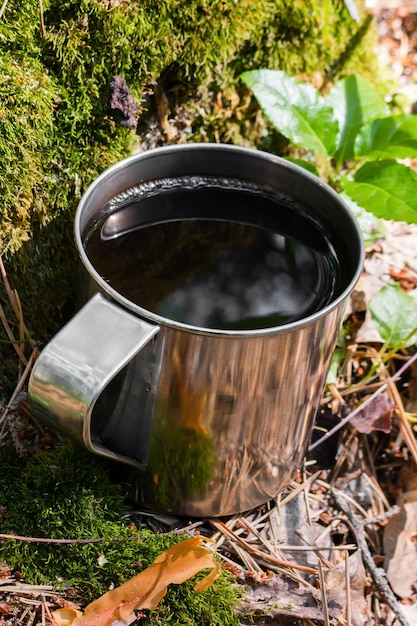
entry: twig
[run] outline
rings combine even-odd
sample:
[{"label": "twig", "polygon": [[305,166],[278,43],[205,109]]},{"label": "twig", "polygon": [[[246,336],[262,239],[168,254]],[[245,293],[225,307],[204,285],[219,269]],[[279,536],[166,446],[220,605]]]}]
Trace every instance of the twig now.
[{"label": "twig", "polygon": [[107,542],[135,541],[142,540],[144,536],[130,536],[125,538],[121,537],[109,538],[92,538],[86,539],[66,538],[58,539],[39,537],[33,537],[10,534],[6,534],[0,533],[0,539],[4,539],[20,541],[30,543],[64,544],[83,544]]},{"label": "twig", "polygon": [[6,8],[8,1],[9,0],[4,0],[2,5],[0,9],[0,20]]},{"label": "twig", "polygon": [[244,547],[247,552],[252,554],[263,561],[275,565],[308,573],[317,575],[317,570],[310,567],[300,565],[292,563],[269,554],[257,548],[229,529],[222,521],[215,519],[210,519],[209,521],[212,526],[225,535],[232,541]]},{"label": "twig", "polygon": [[337,489],[331,487],[330,492],[334,501],[337,506],[347,517],[355,533],[358,545],[361,552],[363,563],[369,572],[376,587],[384,600],[390,607],[401,626],[411,626],[403,613],[399,604],[391,588],[385,572],[383,569],[376,566],[366,541],[363,523],[352,513],[348,504],[345,499],[344,495]]},{"label": "twig", "polygon": [[320,552],[328,549],[327,548],[316,546],[314,541],[313,545],[301,531],[296,529],[295,532],[306,545],[300,547],[304,550],[308,549],[318,553],[317,554],[318,560],[322,562],[328,569],[332,569],[333,567],[332,563],[325,558]]},{"label": "twig", "polygon": [[43,0],[39,0],[40,18],[40,24],[41,34],[44,39],[46,35],[46,33],[43,12]]},{"label": "twig", "polygon": [[349,553],[345,551],[345,574],[346,596],[346,622],[347,622],[346,626],[352,626],[351,617],[351,596],[350,573],[350,568]]},{"label": "twig", "polygon": [[[317,553],[317,561],[319,577],[321,598],[323,611],[324,621],[324,626],[330,626],[330,620],[328,602],[326,591],[326,582],[323,567],[323,561],[325,561],[327,566],[331,568],[331,564],[319,553]],[[306,485],[303,493],[304,497],[307,522],[313,536],[313,530],[308,495],[308,489]],[[297,531],[302,540],[308,543],[301,533]],[[313,543],[315,543],[314,539]]]},{"label": "twig", "polygon": [[306,487],[311,485],[319,476],[322,472],[320,470],[316,472],[302,483],[300,484],[296,484],[293,490],[285,497],[281,500],[277,500],[277,504],[278,508],[282,507],[297,496],[300,493],[305,490]]},{"label": "twig", "polygon": [[15,316],[29,341],[33,348],[34,347],[34,343],[31,337],[27,328],[24,323],[23,318],[22,309],[17,291],[12,289],[8,280],[7,275],[1,255],[0,256],[0,271],[3,283]]},{"label": "twig", "polygon": [[0,424],[7,418],[8,413],[16,398],[22,389],[26,379],[30,372],[31,372],[32,366],[37,354],[37,350],[33,350],[33,351],[28,361],[25,369],[21,376],[13,393],[0,419]]},{"label": "twig", "polygon": [[357,407],[322,437],[309,446],[309,452],[320,445],[348,423],[354,417],[368,405],[379,395],[389,387],[389,385],[399,379],[406,370],[410,367],[413,362],[417,360],[417,351],[398,371],[383,384],[370,396]]},{"label": "twig", "polygon": [[417,464],[417,443],[411,426],[407,418],[407,417],[400,394],[395,384],[391,381],[388,381],[388,392],[396,408],[396,412],[397,422],[402,436],[407,445],[409,451],[413,458],[415,463]]},{"label": "twig", "polygon": [[15,338],[13,333],[8,322],[3,308],[0,303],[0,318],[7,335],[21,362],[25,365],[27,365],[27,360],[23,352],[20,347],[20,341]]},{"label": "twig", "polygon": [[174,534],[172,535],[180,534],[193,530],[204,524],[204,522],[202,521],[197,521],[193,523],[181,528],[170,531],[166,534]]},{"label": "twig", "polygon": [[320,582],[320,588],[322,603],[324,622],[324,626],[330,626],[330,618],[327,598],[326,591],[326,585],[322,562],[320,558],[318,561],[319,580]]},{"label": "twig", "polygon": [[367,518],[362,521],[362,524],[365,526],[379,523],[393,516],[398,514],[400,512],[400,508],[398,505],[394,505],[388,510],[383,513],[370,518]]}]

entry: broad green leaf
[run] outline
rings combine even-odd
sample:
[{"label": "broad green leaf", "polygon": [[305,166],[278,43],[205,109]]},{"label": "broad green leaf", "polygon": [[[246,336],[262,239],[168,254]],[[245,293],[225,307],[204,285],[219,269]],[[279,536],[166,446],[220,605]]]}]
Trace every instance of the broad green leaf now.
[{"label": "broad green leaf", "polygon": [[306,83],[300,83],[282,71],[270,70],[256,70],[243,73],[241,78],[252,91],[262,109],[278,132],[290,140],[294,145],[298,145],[317,153],[328,156],[333,154],[338,128],[338,124],[333,115],[332,109],[313,86]]},{"label": "broad green leaf", "polygon": [[415,298],[408,294],[402,291],[399,285],[388,285],[384,287],[371,298],[369,305],[373,320],[382,339],[393,349],[403,347],[409,346],[417,342],[417,302]]},{"label": "broad green leaf", "polygon": [[365,157],[372,160],[389,158],[393,159],[397,159],[413,158],[417,156],[417,116],[403,114],[375,120],[361,129],[355,140],[355,157]]},{"label": "broad green leaf", "polygon": [[351,199],[366,210],[371,212],[378,217],[390,220],[402,221],[410,223],[417,223],[417,173],[409,167],[390,160],[368,162],[357,171],[353,181],[344,176],[341,180],[342,188]]},{"label": "broad green leaf", "polygon": [[290,157],[287,157],[284,159],[295,164],[310,172],[318,177],[320,177],[320,175],[316,167],[311,163],[302,159],[298,159]]},{"label": "broad green leaf", "polygon": [[384,99],[376,93],[369,83],[361,75],[352,75],[335,84],[325,99],[333,109],[339,124],[339,133],[335,155],[338,164],[340,165],[354,156],[354,144],[355,138],[362,126],[375,119],[388,115],[389,111]]}]

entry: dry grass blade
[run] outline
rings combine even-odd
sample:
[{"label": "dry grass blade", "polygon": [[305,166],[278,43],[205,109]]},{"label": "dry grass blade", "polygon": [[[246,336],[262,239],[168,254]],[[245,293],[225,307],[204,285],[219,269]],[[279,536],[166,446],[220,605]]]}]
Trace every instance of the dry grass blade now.
[{"label": "dry grass blade", "polygon": [[4,265],[1,255],[0,256],[0,271],[2,279],[8,298],[13,310],[15,316],[23,335],[26,337],[32,346],[33,349],[34,343],[31,338],[30,334],[25,324],[24,324],[22,308],[19,296],[16,290],[13,290],[10,285]]},{"label": "dry grass blade", "polygon": [[23,365],[27,365],[27,360],[20,346],[21,340],[17,340],[14,335],[7,320],[4,310],[0,303],[0,318],[9,340]]},{"label": "dry grass blade", "polygon": [[45,38],[46,34],[46,30],[44,21],[43,6],[43,0],[39,0],[40,20],[40,26],[42,37]]},{"label": "dry grass blade", "polygon": [[390,382],[388,386],[388,392],[396,408],[396,414],[398,426],[402,436],[407,445],[409,451],[413,458],[415,463],[417,464],[417,444],[413,430],[409,421],[399,392],[396,386],[393,382]]},{"label": "dry grass blade", "polygon": [[417,359],[417,351],[413,356],[409,358],[403,366],[392,376],[387,379],[385,383],[382,383],[374,393],[366,398],[361,404],[352,411],[335,426],[319,439],[310,445],[309,450],[311,451],[319,446],[327,440],[333,435],[348,424],[357,414],[374,401],[374,399],[385,391],[396,381],[401,378],[404,373]]},{"label": "dry grass blade", "polygon": [[8,1],[9,0],[4,0],[1,7],[0,8],[0,20],[3,15],[7,5]]},{"label": "dry grass blade", "polygon": [[349,553],[346,550],[345,555],[345,576],[346,598],[346,626],[352,626],[351,609],[351,605],[352,601],[351,596],[350,573]]},{"label": "dry grass blade", "polygon": [[209,519],[211,526],[223,534],[234,543],[241,546],[250,554],[251,554],[263,562],[268,564],[282,567],[306,573],[317,575],[317,570],[313,568],[290,562],[268,553],[252,545],[227,527],[225,523],[216,519]]},{"label": "dry grass blade", "polygon": [[[326,589],[326,584],[323,567],[323,561],[325,561],[326,566],[330,568],[333,566],[326,560],[324,560],[321,554],[317,552],[318,562],[317,560],[322,602],[324,622],[325,626],[330,626],[330,619]],[[309,485],[304,487],[304,495],[306,515],[308,525],[313,533],[313,531],[310,508],[309,504],[308,491]]]},{"label": "dry grass blade", "polygon": [[332,496],[338,508],[344,513],[351,524],[357,538],[358,546],[361,551],[363,561],[365,566],[369,572],[376,587],[384,600],[390,607],[401,626],[410,626],[407,619],[404,614],[398,601],[389,584],[384,570],[376,566],[364,534],[364,525],[352,512],[347,502],[343,493],[333,488],[331,490]]},{"label": "dry grass blade", "polygon": [[7,417],[9,412],[15,401],[20,392],[21,392],[30,373],[34,362],[38,353],[38,350],[33,350],[31,356],[27,362],[26,367],[20,378],[14,391],[0,419],[0,427]]}]

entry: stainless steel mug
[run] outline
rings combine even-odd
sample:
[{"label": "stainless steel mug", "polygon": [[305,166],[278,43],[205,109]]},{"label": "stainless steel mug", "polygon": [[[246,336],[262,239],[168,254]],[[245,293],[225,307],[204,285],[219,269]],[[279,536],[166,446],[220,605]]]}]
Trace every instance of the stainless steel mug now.
[{"label": "stainless steel mug", "polygon": [[[336,341],[346,300],[360,275],[363,259],[362,237],[356,221],[342,199],[322,181],[290,162],[260,151],[218,144],[188,144],[155,149],[129,157],[105,171],[88,189],[79,203],[75,219],[75,240],[81,260],[87,271],[91,299],[42,351],[34,367],[29,384],[29,393],[34,413],[93,452],[134,467],[142,506],[186,516],[216,516],[242,512],[274,498],[301,464],[308,445],[323,386]],[[224,330],[193,326],[165,318],[128,301],[102,278],[86,254],[84,242],[88,228],[113,198],[144,182],[178,176],[209,176],[235,179],[268,188],[301,206],[306,214],[319,221],[330,234],[343,265],[342,285],[331,301],[310,315],[283,325],[251,330]],[[154,220],[167,219],[167,215],[154,215]],[[256,205],[252,212],[256,223]]]}]

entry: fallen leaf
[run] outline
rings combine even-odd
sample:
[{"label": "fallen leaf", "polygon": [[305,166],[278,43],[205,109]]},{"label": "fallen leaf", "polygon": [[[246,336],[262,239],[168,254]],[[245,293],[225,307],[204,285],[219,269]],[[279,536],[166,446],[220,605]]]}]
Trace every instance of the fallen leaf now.
[{"label": "fallen leaf", "polygon": [[410,272],[405,269],[398,271],[392,268],[390,270],[390,275],[393,280],[399,282],[402,290],[408,292],[414,289],[417,285],[417,278],[413,276]]},{"label": "fallen leaf", "polygon": [[392,425],[391,420],[394,408],[394,406],[390,399],[388,394],[384,392],[375,397],[366,407],[358,412],[351,420],[351,424],[361,433],[369,433],[376,430],[388,433],[391,431]]},{"label": "fallen leaf", "polygon": [[417,489],[400,494],[397,504],[400,508],[400,512],[389,520],[384,530],[384,551],[386,556],[384,566],[389,581],[394,592],[401,598],[406,598],[412,595],[417,581]]},{"label": "fallen leaf", "polygon": [[201,592],[208,588],[219,575],[220,565],[214,558],[213,552],[202,544],[207,540],[202,537],[195,537],[178,543],[159,555],[149,567],[122,585],[108,592],[87,606],[83,615],[79,616],[74,616],[72,621],[64,621],[70,617],[67,609],[59,609],[53,612],[52,616],[58,626],[111,626],[115,622],[119,621],[130,624],[136,620],[134,609],[154,609],[165,595],[169,584],[181,584],[202,570],[209,568],[213,570],[195,585],[195,592]]},{"label": "fallen leaf", "polygon": [[57,610],[52,613],[53,618],[55,622],[56,626],[71,626],[78,619],[82,617],[82,612],[73,608],[66,607]]},{"label": "fallen leaf", "polygon": [[[265,623],[270,623],[270,619],[285,618],[285,624],[290,623],[286,620],[299,624],[299,620],[316,620],[321,623],[324,618],[324,611],[322,605],[320,592],[313,587],[303,585],[277,574],[273,574],[266,583],[257,584],[253,581],[247,581],[245,592],[236,610],[238,614],[255,616],[260,615],[265,619]],[[337,589],[334,594],[327,594],[328,610],[331,623],[338,623],[342,613],[342,605],[340,601],[340,593]],[[280,625],[283,621],[277,621]]]},{"label": "fallen leaf", "polygon": [[363,563],[360,551],[358,550],[349,557],[349,593],[347,587],[346,562],[342,561],[334,567],[327,571],[325,578],[326,582],[326,592],[338,598],[343,608],[344,617],[346,617],[347,601],[349,597],[351,620],[351,626],[366,626],[368,619],[367,615],[368,609],[368,605],[366,597],[366,588],[368,584],[366,572]]},{"label": "fallen leaf", "polygon": [[394,349],[404,348],[413,345],[417,340],[417,314],[416,299],[411,293],[407,293],[402,290],[398,283],[387,285],[374,295],[369,302],[369,307],[375,324],[379,333],[387,345]]}]

